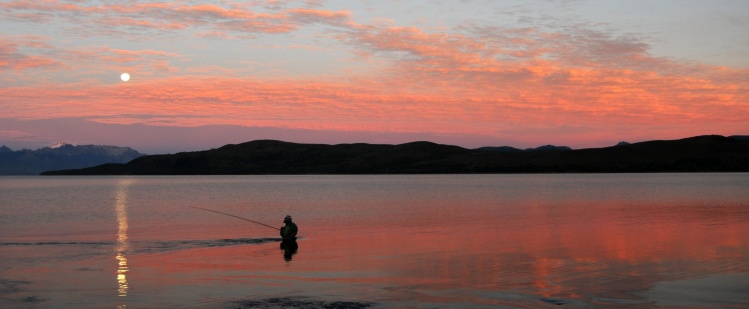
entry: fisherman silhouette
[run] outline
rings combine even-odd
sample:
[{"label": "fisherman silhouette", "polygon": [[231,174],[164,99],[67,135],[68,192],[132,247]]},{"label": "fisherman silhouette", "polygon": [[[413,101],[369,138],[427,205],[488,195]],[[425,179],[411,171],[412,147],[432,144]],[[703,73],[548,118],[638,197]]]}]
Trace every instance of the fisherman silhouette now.
[{"label": "fisherman silhouette", "polygon": [[280,249],[284,250],[284,260],[291,261],[293,255],[297,253],[298,245],[296,241],[296,236],[298,232],[298,228],[296,224],[292,222],[292,219],[290,215],[287,215],[284,219],[285,226],[280,228],[280,234],[282,238]]}]

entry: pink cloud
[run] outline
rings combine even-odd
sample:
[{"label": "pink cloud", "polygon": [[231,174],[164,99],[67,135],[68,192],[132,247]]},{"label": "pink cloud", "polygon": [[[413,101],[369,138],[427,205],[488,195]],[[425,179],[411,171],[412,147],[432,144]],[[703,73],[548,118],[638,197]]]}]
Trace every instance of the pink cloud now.
[{"label": "pink cloud", "polygon": [[299,23],[306,24],[318,23],[339,24],[345,24],[351,19],[351,13],[347,11],[332,11],[303,8],[288,9],[286,13],[294,20]]},{"label": "pink cloud", "polygon": [[[139,74],[153,76],[148,80],[117,84],[83,81],[76,83],[34,85],[0,88],[0,105],[7,116],[25,119],[84,117],[100,122],[173,126],[228,125],[345,131],[426,132],[501,136],[505,138],[525,134],[524,138],[546,140],[546,134],[567,134],[593,140],[625,132],[633,136],[646,135],[644,127],[674,134],[680,132],[713,133],[718,122],[723,130],[746,130],[749,111],[749,83],[747,70],[691,64],[648,55],[649,45],[634,37],[622,37],[581,28],[561,34],[533,28],[518,29],[463,27],[449,31],[395,26],[387,23],[355,24],[349,12],[294,8],[286,10],[280,3],[264,13],[251,6],[229,5],[186,5],[167,3],[89,6],[74,4],[12,2],[0,5],[6,15],[57,13],[52,18],[73,18],[85,13],[95,24],[105,28],[132,27],[155,30],[198,29],[198,36],[231,37],[237,34],[288,33],[310,24],[324,23],[336,29],[334,38],[349,44],[354,54],[377,58],[386,65],[363,74],[312,79],[272,79],[244,78],[230,68],[198,67],[184,69],[182,77],[158,76],[158,72],[178,70],[170,64],[181,55],[153,50],[130,51],[102,46],[64,50],[35,39],[5,39],[0,45],[0,69],[21,70],[66,64],[75,70],[90,72],[116,71],[125,66]],[[46,54],[60,55],[53,59]]]},{"label": "pink cloud", "polygon": [[176,30],[188,28],[185,24],[174,22],[157,22],[132,18],[108,18],[106,22],[108,26],[123,27],[133,27],[150,28],[164,30]]},{"label": "pink cloud", "polygon": [[37,38],[29,37],[18,37],[16,38],[0,38],[0,69],[8,69],[20,71],[30,69],[59,66],[61,64],[56,60],[49,57],[38,55],[31,55],[24,53],[21,49],[26,47],[35,48],[35,49],[47,47],[48,45]]},{"label": "pink cloud", "polygon": [[[0,90],[1,96],[23,104],[8,105],[5,109],[8,117],[39,118],[88,117],[104,122],[133,123],[185,126],[232,125],[324,130],[422,132],[477,134],[512,132],[518,129],[541,128],[558,129],[574,124],[582,128],[611,127],[611,123],[632,127],[659,125],[678,127],[691,126],[706,131],[714,130],[713,123],[735,123],[734,128],[747,120],[736,111],[749,112],[746,106],[736,106],[722,111],[723,104],[736,104],[736,98],[701,93],[708,90],[700,80],[692,81],[693,86],[678,78],[672,80],[653,77],[649,82],[662,93],[654,93],[654,89],[643,87],[642,77],[633,72],[625,73],[610,81],[596,81],[602,78],[589,71],[574,72],[564,87],[534,92],[533,84],[516,83],[531,89],[517,89],[511,94],[519,100],[510,100],[494,94],[495,89],[465,91],[424,94],[365,81],[348,83],[329,81],[306,81],[302,80],[272,81],[209,77],[184,77],[152,80],[148,82],[106,85],[46,87],[42,89],[19,87]],[[677,90],[659,89],[671,83],[696,89],[690,94],[685,93],[683,87]],[[598,84],[593,87],[587,86],[591,79]],[[717,88],[719,94],[726,90]],[[704,124],[694,123],[704,119]]]},{"label": "pink cloud", "polygon": [[[735,116],[738,109],[746,112],[748,81],[730,78],[740,75],[739,71],[705,66],[697,67],[690,64],[652,57],[647,54],[648,45],[634,39],[612,37],[596,32],[583,32],[577,36],[547,34],[533,30],[524,30],[525,39],[517,40],[515,31],[481,32],[475,36],[440,33],[428,33],[413,27],[372,26],[362,28],[350,42],[369,53],[390,53],[395,64],[389,73],[389,86],[394,87],[409,87],[456,96],[460,95],[465,103],[487,111],[493,110],[486,105],[497,107],[495,111],[504,117],[523,118],[530,122],[557,125],[579,121],[595,126],[612,122],[637,125],[661,121],[676,123],[698,119],[729,120],[739,123],[747,119]],[[520,54],[511,50],[519,45],[526,51]],[[722,109],[718,107],[729,105],[735,109]],[[475,115],[479,119],[487,116]]]},{"label": "pink cloud", "polygon": [[[345,23],[350,17],[350,13],[345,11],[334,12],[322,10],[303,8],[285,9],[271,6],[269,12],[261,12],[250,7],[237,5],[218,5],[208,4],[188,5],[176,3],[135,3],[124,5],[115,4],[89,5],[75,3],[39,2],[12,1],[7,3],[0,3],[0,10],[6,17],[25,20],[32,18],[39,23],[58,19],[70,21],[74,25],[80,25],[82,18],[87,26],[94,24],[101,28],[95,33],[86,28],[85,33],[102,35],[108,33],[125,33],[117,28],[127,27],[151,30],[171,31],[190,28],[208,28],[208,33],[216,34],[225,31],[243,33],[285,33],[295,31],[302,25],[317,23],[340,24]],[[131,36],[138,35],[132,31],[126,32]],[[222,33],[223,38],[229,36]]]},{"label": "pink cloud", "polygon": [[87,77],[106,74],[112,75],[112,72],[130,71],[142,76],[153,76],[161,72],[173,72],[178,70],[171,65],[171,61],[179,61],[183,56],[173,53],[154,50],[127,50],[111,48],[106,46],[80,47],[73,49],[66,49],[49,44],[50,38],[27,36],[14,36],[12,37],[0,37],[0,70],[6,70],[6,77],[14,76],[30,84],[51,83],[54,76],[50,73],[63,74],[69,79],[76,79],[80,80]]}]

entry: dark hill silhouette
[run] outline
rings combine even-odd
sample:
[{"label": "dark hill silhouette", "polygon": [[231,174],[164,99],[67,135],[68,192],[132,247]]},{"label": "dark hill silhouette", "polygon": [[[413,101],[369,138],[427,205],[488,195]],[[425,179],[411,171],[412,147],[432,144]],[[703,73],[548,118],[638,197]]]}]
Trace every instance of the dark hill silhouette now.
[{"label": "dark hill silhouette", "polygon": [[268,140],[255,141],[204,151],[179,153],[171,155],[154,155],[140,157],[126,164],[108,164],[83,169],[46,172],[42,175],[198,175],[221,174],[412,174],[435,173],[599,173],[624,172],[749,172],[749,140],[712,135],[669,141],[653,141],[590,149],[568,150],[558,147],[553,150],[537,151],[500,151],[474,150],[428,142],[418,142],[396,145],[356,144],[325,145],[319,144],[301,144]]}]

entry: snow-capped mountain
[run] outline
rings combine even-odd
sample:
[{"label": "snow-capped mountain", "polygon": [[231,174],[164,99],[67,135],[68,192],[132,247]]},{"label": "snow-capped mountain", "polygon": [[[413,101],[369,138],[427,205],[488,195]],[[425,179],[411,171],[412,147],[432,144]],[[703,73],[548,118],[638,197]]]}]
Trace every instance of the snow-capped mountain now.
[{"label": "snow-capped mountain", "polygon": [[25,150],[14,151],[4,146],[0,147],[0,175],[35,175],[45,171],[53,170],[74,169],[89,167],[109,163],[125,163],[144,155],[128,147],[124,147],[100,145],[83,145],[77,146],[64,142],[59,142],[49,147],[45,147],[37,150]]},{"label": "snow-capped mountain", "polygon": [[67,143],[63,141],[59,142],[58,142],[48,147],[48,148],[55,149],[68,145],[75,146],[75,145]]}]

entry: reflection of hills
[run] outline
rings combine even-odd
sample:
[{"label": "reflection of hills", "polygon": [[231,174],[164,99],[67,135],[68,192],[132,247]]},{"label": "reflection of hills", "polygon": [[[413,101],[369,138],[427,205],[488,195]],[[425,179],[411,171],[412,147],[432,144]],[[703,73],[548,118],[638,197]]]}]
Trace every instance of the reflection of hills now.
[{"label": "reflection of hills", "polygon": [[457,173],[556,173],[621,172],[712,172],[749,171],[749,140],[736,137],[726,137],[712,135],[669,141],[652,141],[602,148],[571,150],[557,148],[541,151],[496,151],[477,149],[471,150],[455,146],[435,144],[428,142],[417,142],[397,145],[349,144],[331,145],[299,144],[267,140],[255,141],[204,151],[140,157],[126,164],[109,164],[78,170],[47,172],[46,175],[93,175],[116,174],[168,175],[231,174],[382,174]]},{"label": "reflection of hills", "polygon": [[[469,208],[475,212],[470,218],[498,218],[493,222],[475,219],[444,232],[421,232],[420,228],[384,229],[376,235],[365,235],[355,241],[347,241],[351,252],[373,251],[382,256],[422,257],[422,263],[406,263],[399,259],[384,259],[380,268],[390,270],[391,276],[405,280],[416,277],[419,285],[444,284],[444,277],[457,286],[491,290],[496,289],[530,291],[541,296],[567,301],[595,296],[605,298],[608,305],[631,305],[646,301],[631,292],[646,291],[659,282],[671,280],[688,274],[700,277],[704,274],[728,273],[749,274],[746,262],[748,225],[743,204],[732,204],[705,208],[700,202],[683,204],[679,201],[666,202],[666,207],[645,203],[603,199],[592,201],[584,198],[579,201],[523,200],[528,203],[507,207],[500,217],[495,208]],[[436,256],[418,255],[424,252],[437,252]],[[536,303],[530,302],[527,308],[539,307]],[[336,247],[342,240],[328,244]],[[434,204],[437,200],[427,200],[426,204]]]}]

